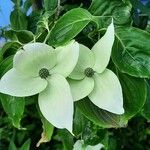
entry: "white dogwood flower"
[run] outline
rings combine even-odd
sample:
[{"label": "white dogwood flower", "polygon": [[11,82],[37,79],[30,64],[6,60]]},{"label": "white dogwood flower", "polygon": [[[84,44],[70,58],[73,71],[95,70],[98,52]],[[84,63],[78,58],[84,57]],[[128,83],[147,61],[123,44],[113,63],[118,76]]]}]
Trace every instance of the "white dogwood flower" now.
[{"label": "white dogwood flower", "polygon": [[18,51],[15,55],[13,61],[13,68],[8,71],[0,80],[0,92],[8,95],[20,97],[24,97],[34,95],[39,93],[38,101],[40,110],[45,118],[53,125],[58,128],[65,128],[71,132],[72,132],[73,114],[73,100],[68,82],[65,78],[71,73],[75,66],[77,62],[79,53],[79,44],[74,41],[63,47],[59,47],[54,50],[52,47],[47,45],[43,43],[30,43],[25,45],[22,50]]},{"label": "white dogwood flower", "polygon": [[114,28],[113,21],[109,26],[104,36],[95,44],[91,50],[83,45],[80,44],[80,46],[79,57],[78,62],[75,68],[69,77],[68,81],[71,87],[72,94],[75,101],[82,99],[87,96],[88,96],[91,101],[98,107],[113,113],[118,114],[124,114],[123,103],[122,89],[119,81],[117,77],[111,70],[107,69],[106,68],[109,62],[111,54],[112,47],[114,42]]}]

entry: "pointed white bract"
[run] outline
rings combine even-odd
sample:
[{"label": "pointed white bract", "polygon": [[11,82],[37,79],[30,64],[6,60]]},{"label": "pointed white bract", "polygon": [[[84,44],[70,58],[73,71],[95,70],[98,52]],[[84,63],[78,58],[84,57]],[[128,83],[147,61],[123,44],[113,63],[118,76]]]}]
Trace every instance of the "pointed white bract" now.
[{"label": "pointed white bract", "polygon": [[102,74],[99,74],[95,73],[93,77],[94,79],[94,88],[92,92],[89,95],[90,100],[96,105],[100,108],[104,109],[110,112],[117,114],[122,114],[124,113],[123,104],[123,100],[122,89],[119,81],[116,75],[110,70],[106,69]]},{"label": "pointed white bract", "polygon": [[42,79],[39,77],[31,77],[25,76],[21,73],[16,70],[16,69],[13,68],[7,72],[2,78],[0,81],[0,92],[6,94],[13,96],[20,97],[29,96],[37,94],[45,89],[47,85],[47,81]]},{"label": "pointed white bract", "polygon": [[34,95],[39,93],[39,105],[41,112],[46,119],[57,128],[65,128],[72,133],[73,113],[73,99],[71,93],[69,84],[65,78],[72,72],[77,62],[79,54],[79,47],[78,43],[74,41],[63,47],[59,47],[59,51],[54,49],[50,46],[43,43],[30,43],[25,45],[22,50],[18,51],[14,57],[13,64],[13,68],[6,73],[0,80],[0,92],[9,95],[21,97]]},{"label": "pointed white bract", "polygon": [[62,76],[58,74],[55,74],[48,77],[48,85],[46,89],[42,92],[39,94],[39,98],[38,100],[40,109],[44,117],[52,124],[56,127],[59,128],[65,128],[72,132],[73,114],[73,99],[71,94],[69,85],[66,79]]},{"label": "pointed white bract", "polygon": [[23,50],[18,51],[14,57],[13,63],[13,67],[17,70],[21,72],[25,75],[30,76],[38,76],[39,71],[41,68],[45,68],[49,69],[53,68],[56,64],[56,57],[55,50],[50,46],[43,43],[30,43],[24,46],[23,45]]},{"label": "pointed white bract", "polygon": [[68,79],[69,85],[70,83],[71,91],[75,102],[76,101],[80,100],[82,99],[88,95],[90,94],[94,87],[94,82],[93,78],[86,77],[82,80],[78,80]]},{"label": "pointed white bract", "polygon": [[95,58],[95,64],[93,68],[93,69],[99,73],[102,73],[104,71],[108,64],[110,59],[112,47],[114,42],[115,35],[114,34],[114,28],[113,21],[108,27],[106,32],[102,38],[93,46],[92,50],[94,54]]},{"label": "pointed white bract", "polygon": [[58,73],[64,76],[65,77],[67,77],[73,70],[78,60],[79,52],[79,44],[76,42],[73,41],[68,44],[68,45],[61,47],[56,48],[57,54],[57,64],[51,71],[51,73]]},{"label": "pointed white bract", "polygon": [[79,80],[84,78],[85,77],[84,70],[89,67],[93,67],[93,66],[95,62],[94,55],[92,51],[88,48],[85,46],[81,44],[79,44],[80,52],[79,50],[79,54],[80,58],[79,56],[78,61],[76,65],[76,66],[72,72],[69,76],[69,78]]},{"label": "pointed white bract", "polygon": [[[75,68],[69,77],[70,79],[68,81],[70,85],[74,101],[76,101],[88,96],[91,101],[97,106],[100,108],[116,114],[122,114],[124,113],[123,102],[123,98],[121,85],[118,78],[117,77],[113,72],[107,69],[106,68],[109,62],[111,54],[112,47],[114,42],[114,28],[113,21],[108,27],[107,31],[106,32],[102,38],[94,45],[91,51],[87,48],[84,46],[80,46],[79,59],[77,60],[79,60]],[[81,78],[79,80],[79,77],[83,77]],[[94,79],[94,83],[92,82]]]}]

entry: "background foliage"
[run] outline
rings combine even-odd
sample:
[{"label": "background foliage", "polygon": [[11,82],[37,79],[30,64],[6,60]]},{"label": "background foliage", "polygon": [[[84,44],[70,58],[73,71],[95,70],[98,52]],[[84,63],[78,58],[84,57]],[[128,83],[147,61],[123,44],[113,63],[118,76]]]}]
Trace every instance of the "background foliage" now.
[{"label": "background foliage", "polygon": [[[129,0],[75,0],[63,0],[59,1],[55,0],[25,0],[24,2],[21,0],[11,0],[14,4],[14,9],[10,16],[10,29],[2,29],[2,37],[5,37],[9,41],[0,50],[0,78],[8,70],[12,67],[12,60],[14,55],[21,45],[29,42],[36,41],[42,42],[46,41],[50,45],[56,47],[66,43],[73,38],[91,48],[94,44],[104,33],[107,26],[110,22],[112,17],[114,18],[115,28],[115,42],[110,63],[109,68],[115,72],[119,78],[123,89],[125,114],[120,116],[108,112],[100,109],[97,107],[86,98],[80,101],[76,102],[75,106],[74,123],[74,131],[75,137],[65,130],[54,129],[54,127],[45,120],[38,110],[37,101],[37,96],[21,98],[12,97],[0,94],[0,98],[1,102],[0,107],[0,149],[19,150],[23,150],[36,149],[36,144],[38,147],[40,143],[50,141],[50,142],[40,145],[39,149],[43,150],[72,150],[76,140],[81,139],[88,145],[94,145],[99,143],[103,143],[106,150],[134,150],[149,150],[150,146],[150,89],[149,85],[150,71],[150,29],[149,25],[150,9],[150,1],[145,5],[139,1]],[[27,15],[28,10],[32,8],[31,14]],[[42,138],[40,139],[42,132]]]}]

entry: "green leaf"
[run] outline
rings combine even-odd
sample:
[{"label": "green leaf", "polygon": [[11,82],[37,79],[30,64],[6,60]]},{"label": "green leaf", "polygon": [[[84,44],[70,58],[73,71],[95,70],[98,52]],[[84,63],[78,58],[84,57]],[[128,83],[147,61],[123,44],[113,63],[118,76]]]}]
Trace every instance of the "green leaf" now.
[{"label": "green leaf", "polygon": [[150,120],[150,82],[147,86],[148,90],[148,94],[146,102],[141,113],[149,122]]},{"label": "green leaf", "polygon": [[19,49],[21,45],[17,42],[7,42],[2,48],[1,50],[0,48],[0,62],[4,59],[11,55],[15,54],[18,49]]},{"label": "green leaf", "polygon": [[19,129],[21,128],[20,123],[21,120],[23,115],[25,105],[25,101],[24,98],[15,97],[7,95],[1,94],[0,95],[0,99],[2,103],[4,109],[9,118],[11,119],[13,126]]},{"label": "green leaf", "polygon": [[27,12],[32,5],[32,0],[27,0],[24,2],[23,9],[24,13],[28,13]]},{"label": "green leaf", "polygon": [[1,62],[0,63],[0,78],[10,69],[12,68],[13,64],[13,57],[15,56],[12,55],[8,57]]},{"label": "green leaf", "polygon": [[53,18],[52,18],[55,13],[55,10],[51,11],[46,11],[40,18],[37,23],[37,31],[39,31],[39,34],[42,34],[46,28],[47,31],[49,31],[49,28],[52,26],[53,22]]},{"label": "green leaf", "polygon": [[150,44],[149,46],[150,40],[150,34],[147,32],[136,28],[130,27],[121,27],[116,29],[116,38],[113,49],[112,53],[112,57],[113,61],[117,67],[118,67],[121,72],[126,73],[132,76],[143,78],[149,78],[150,76]]},{"label": "green leaf", "polygon": [[46,11],[50,11],[54,10],[57,6],[57,1],[59,0],[54,0],[48,1],[50,0],[44,0],[44,7]]},{"label": "green leaf", "polygon": [[125,114],[123,115],[122,115],[121,119],[126,119],[123,121],[127,120],[127,121],[137,114],[139,112],[140,112],[146,101],[147,95],[147,86],[145,81],[143,80],[145,79],[136,78],[123,74],[121,74],[119,75],[121,84],[123,89],[124,101]]},{"label": "green leaf", "polygon": [[78,107],[83,114],[89,119],[97,125],[105,128],[109,128],[114,127],[116,128],[124,126],[124,125],[120,123],[120,119],[119,115],[116,115],[108,112],[99,108],[95,105],[87,98],[84,99],[76,102]]},{"label": "green leaf", "polygon": [[60,18],[53,28],[50,34],[48,41],[49,44],[55,46],[59,46],[64,44],[68,42],[76,36],[91,20],[92,22],[92,16],[87,10],[80,8],[76,8],[69,11]]},{"label": "green leaf", "polygon": [[28,17],[28,29],[34,33],[36,33],[37,27],[37,23],[41,17],[42,15],[42,11],[40,10],[36,10],[38,11],[32,11],[30,15]]},{"label": "green leaf", "polygon": [[11,39],[13,41],[17,41],[15,42],[19,41],[19,42],[24,44],[27,43],[28,43],[34,40],[34,34],[31,32],[27,30],[21,30],[17,31],[13,30],[8,30],[10,31],[5,31],[5,37]]},{"label": "green leaf", "polygon": [[74,141],[73,140],[73,136],[66,130],[58,130],[58,136],[57,134],[58,137],[56,138],[60,139],[58,140],[62,142],[63,145],[63,149],[61,146],[61,149],[66,150],[72,150],[73,148]]},{"label": "green leaf", "polygon": [[17,148],[12,140],[11,139],[8,150],[17,150]]},{"label": "green leaf", "polygon": [[41,120],[43,124],[42,128],[43,126],[43,131],[41,135],[41,139],[39,141],[36,146],[39,147],[40,145],[41,144],[47,142],[49,142],[51,140],[54,129],[54,126],[51,124],[41,115]]},{"label": "green leaf", "polygon": [[74,124],[73,130],[74,128],[73,133],[77,136],[78,136],[82,134],[83,130],[84,130],[87,123],[87,120],[80,111],[79,108],[76,108],[74,117],[74,121],[73,126]]},{"label": "green leaf", "polygon": [[22,146],[19,150],[30,150],[30,148],[31,140],[29,138]]},{"label": "green leaf", "polygon": [[27,29],[27,24],[28,24],[26,15],[19,9],[16,9],[12,11],[10,17],[11,28],[15,30],[23,30]]},{"label": "green leaf", "polygon": [[114,23],[118,25],[121,25],[126,24],[130,22],[130,15],[131,7],[125,3],[120,0],[121,1],[115,0],[92,0],[92,3],[89,9],[89,10],[93,15],[105,17],[99,20],[101,25],[101,23],[107,26],[110,22],[111,18],[111,15],[114,19]]},{"label": "green leaf", "polygon": [[102,139],[105,137],[107,129],[102,129],[98,126],[97,126],[91,122],[88,121],[86,124],[86,125],[83,130],[82,136],[81,136],[84,141],[85,145],[95,145],[99,143],[101,143]]}]

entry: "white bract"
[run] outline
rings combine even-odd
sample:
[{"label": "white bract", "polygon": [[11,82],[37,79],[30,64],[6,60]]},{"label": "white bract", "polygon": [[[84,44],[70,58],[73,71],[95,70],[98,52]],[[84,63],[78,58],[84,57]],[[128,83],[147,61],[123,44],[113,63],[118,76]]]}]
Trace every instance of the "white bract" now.
[{"label": "white bract", "polygon": [[104,145],[100,143],[96,145],[93,146],[89,145],[85,145],[83,140],[78,140],[74,145],[73,150],[101,150],[104,146]]},{"label": "white bract", "polygon": [[119,81],[117,77],[111,70],[107,69],[106,68],[109,62],[111,54],[112,47],[114,42],[114,28],[113,21],[109,26],[104,36],[95,44],[91,50],[83,45],[80,44],[80,48],[78,62],[75,68],[69,77],[68,81],[71,87],[72,94],[75,101],[82,99],[87,96],[88,96],[91,101],[98,107],[113,113],[118,114],[124,114],[123,103],[122,89]]},{"label": "white bract", "polygon": [[71,132],[72,132],[73,112],[73,100],[68,82],[65,78],[71,73],[75,66],[77,62],[79,53],[79,44],[74,41],[63,47],[59,47],[54,50],[52,47],[47,45],[43,43],[30,43],[25,45],[22,50],[18,51],[14,57],[13,62],[13,68],[4,75],[0,81],[0,92],[6,94],[13,96],[22,97],[34,95],[39,93],[38,101],[40,110],[45,118],[53,125],[58,128],[65,128]]}]

